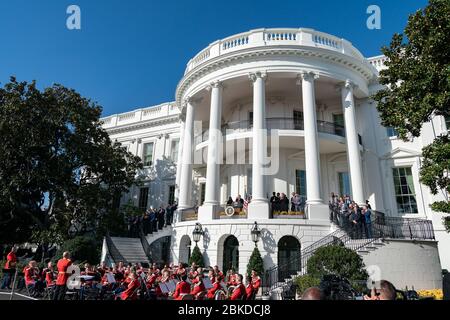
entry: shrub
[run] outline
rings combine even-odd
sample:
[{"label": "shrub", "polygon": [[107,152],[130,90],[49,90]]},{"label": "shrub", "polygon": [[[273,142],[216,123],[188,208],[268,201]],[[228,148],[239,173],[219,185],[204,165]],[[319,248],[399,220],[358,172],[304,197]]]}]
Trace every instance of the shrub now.
[{"label": "shrub", "polygon": [[251,271],[254,270],[258,273],[261,277],[264,271],[263,260],[261,255],[257,247],[255,247],[249,260],[247,267],[247,276],[251,276]]},{"label": "shrub", "polygon": [[80,263],[81,262],[87,262],[91,264],[95,264],[99,263],[100,257],[100,244],[94,239],[90,237],[84,236],[78,236],[74,238],[66,241],[65,241],[57,251],[55,256],[53,259],[56,261],[62,257],[63,252],[67,251],[70,253],[72,261]]},{"label": "shrub", "polygon": [[197,266],[204,267],[203,255],[202,254],[198,246],[195,246],[189,259],[189,264],[192,264],[194,261]]},{"label": "shrub", "polygon": [[312,257],[308,260],[307,267],[308,274],[316,278],[321,279],[323,275],[332,274],[347,278],[349,280],[367,280],[368,275],[361,257],[356,252],[341,245],[332,245],[330,246],[322,247],[317,250]]},{"label": "shrub", "polygon": [[320,283],[320,279],[317,278],[307,274],[308,275],[303,275],[296,278],[295,279],[295,283],[294,281],[297,291],[297,292],[300,296],[307,289],[311,287],[319,287]]}]

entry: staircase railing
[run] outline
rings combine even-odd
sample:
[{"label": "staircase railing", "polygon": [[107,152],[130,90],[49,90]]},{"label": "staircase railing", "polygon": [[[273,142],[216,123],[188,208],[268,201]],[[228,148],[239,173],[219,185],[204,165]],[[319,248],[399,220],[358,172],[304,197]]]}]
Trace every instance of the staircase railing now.
[{"label": "staircase railing", "polygon": [[319,248],[335,244],[343,244],[348,248],[355,251],[362,249],[377,240],[386,238],[395,239],[403,239],[434,240],[435,238],[432,221],[423,219],[411,218],[385,217],[383,213],[375,211],[373,213],[370,226],[372,233],[371,239],[366,237],[364,230],[360,229],[360,226],[356,227],[350,222],[347,216],[340,214],[338,207],[330,205],[330,221],[336,225],[338,229],[319,240],[302,250],[300,254],[293,257],[288,261],[282,265],[277,265],[265,271],[262,281],[263,294],[268,294],[273,290],[282,287],[286,282],[286,280],[291,279],[296,276],[306,274],[308,261]]},{"label": "staircase railing", "polygon": [[149,261],[149,262],[153,262],[152,256],[151,253],[151,249],[146,237],[143,230],[143,229],[142,225],[139,229],[139,234],[141,243],[144,251]]},{"label": "staircase railing", "polygon": [[115,245],[111,238],[109,234],[108,233],[105,237],[108,249],[109,252],[112,260],[116,263],[119,261],[121,261],[125,264],[129,263],[128,262],[122,255]]}]

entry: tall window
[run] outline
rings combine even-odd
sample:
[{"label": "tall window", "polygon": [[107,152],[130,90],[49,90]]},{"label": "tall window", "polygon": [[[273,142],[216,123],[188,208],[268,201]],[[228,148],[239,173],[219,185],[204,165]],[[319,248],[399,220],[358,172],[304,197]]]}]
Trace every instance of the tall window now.
[{"label": "tall window", "polygon": [[149,188],[147,187],[143,188],[140,188],[139,201],[139,205],[138,205],[141,210],[146,210],[147,208],[148,200],[148,196]]},{"label": "tall window", "polygon": [[249,122],[248,125],[249,123],[249,128],[252,128],[253,126],[253,113],[251,110],[249,113],[248,120],[249,118]]},{"label": "tall window", "polygon": [[397,129],[396,131],[395,128],[391,127],[388,127],[386,128],[388,137],[397,137],[398,135]]},{"label": "tall window", "polygon": [[170,157],[173,162],[177,162],[178,158],[179,140],[180,139],[175,139],[171,141],[171,150]]},{"label": "tall window", "polygon": [[171,205],[174,203],[175,197],[175,185],[172,185],[170,186],[169,187],[168,204]]},{"label": "tall window", "polygon": [[335,134],[342,136],[345,136],[345,126],[344,115],[342,114],[333,114],[333,122],[335,126]]},{"label": "tall window", "polygon": [[303,112],[294,110],[293,113],[294,125],[294,129],[297,130],[303,130],[304,128]]},{"label": "tall window", "polygon": [[307,192],[306,177],[306,171],[302,170],[296,170],[296,193],[301,197],[305,199],[306,199]]},{"label": "tall window", "polygon": [[398,168],[393,168],[393,175],[395,191],[395,195],[397,204],[397,208],[399,213],[418,213],[418,211],[415,192],[412,173],[410,167],[400,167]]},{"label": "tall window", "polygon": [[204,205],[203,204],[205,200],[206,185],[205,183],[201,183],[200,186],[200,205]]},{"label": "tall window", "polygon": [[350,195],[351,193],[350,185],[350,181],[348,172],[340,172],[338,173],[339,189],[339,195],[341,196],[346,195]]},{"label": "tall window", "polygon": [[447,131],[450,131],[450,115],[446,116],[445,119],[446,127]]},{"label": "tall window", "polygon": [[150,143],[146,143],[144,144],[143,153],[143,160],[144,166],[151,166],[153,162],[153,147],[154,143],[152,142]]}]

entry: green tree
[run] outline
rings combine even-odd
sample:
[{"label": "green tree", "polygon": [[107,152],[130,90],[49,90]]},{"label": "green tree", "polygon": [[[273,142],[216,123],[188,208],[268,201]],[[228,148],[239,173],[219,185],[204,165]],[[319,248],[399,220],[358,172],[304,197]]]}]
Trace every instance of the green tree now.
[{"label": "green tree", "polygon": [[203,256],[198,246],[195,246],[189,259],[189,263],[190,265],[195,262],[196,265],[202,267],[204,267],[204,263]]},{"label": "green tree", "polygon": [[307,262],[307,274],[316,279],[321,279],[323,275],[327,275],[332,274],[347,278],[349,280],[367,280],[368,275],[361,257],[354,251],[342,245],[332,245],[319,248]]},{"label": "green tree", "polygon": [[313,287],[318,287],[320,286],[320,282],[321,280],[317,278],[307,274],[295,278],[295,284],[297,291],[297,293],[301,295],[307,289]]},{"label": "green tree", "polygon": [[[373,95],[377,103],[383,125],[395,128],[402,139],[407,139],[409,135],[416,138],[420,135],[423,124],[429,121],[435,116],[450,117],[450,0],[430,0],[428,6],[410,16],[403,34],[394,34],[389,47],[383,47],[382,51],[388,59],[386,63],[388,69],[380,71],[380,83],[387,87]],[[420,171],[420,181],[429,187],[433,195],[442,192],[446,201],[432,203],[432,209],[439,212],[450,213],[450,204],[448,200],[448,195],[450,191],[450,180],[448,176],[450,160],[450,148],[448,136],[437,136],[433,143],[423,149],[423,165]]]},{"label": "green tree", "polygon": [[10,82],[0,89],[0,135],[2,139],[0,146],[0,226],[2,230],[0,237],[0,243],[10,243],[12,238],[16,242],[32,239],[38,243],[61,243],[68,238],[88,232],[95,232],[112,209],[114,197],[127,191],[134,182],[137,172],[142,166],[140,159],[129,153],[119,143],[111,141],[106,131],[102,128],[100,119],[101,107],[72,90],[59,85],[39,90],[34,83],[18,82],[12,77]]},{"label": "green tree", "polygon": [[264,272],[264,266],[262,257],[257,247],[255,247],[250,257],[249,261],[247,265],[247,276],[251,276],[251,271],[254,270],[258,273],[258,275],[262,276]]},{"label": "green tree", "polygon": [[55,262],[62,257],[64,251],[68,251],[71,256],[71,260],[77,263],[83,263],[87,262],[91,264],[98,264],[100,259],[100,243],[94,238],[86,236],[77,236],[71,239],[64,241],[60,247],[57,251],[55,256],[53,259]]}]

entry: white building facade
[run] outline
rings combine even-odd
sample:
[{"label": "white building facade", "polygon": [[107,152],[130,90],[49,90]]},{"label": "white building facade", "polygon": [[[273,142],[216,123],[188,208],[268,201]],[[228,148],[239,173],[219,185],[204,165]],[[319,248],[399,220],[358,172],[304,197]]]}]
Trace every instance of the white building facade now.
[{"label": "white building facade", "polygon": [[[187,262],[192,242],[192,232],[196,223],[201,223],[205,235],[198,244],[204,254],[206,264],[227,268],[234,265],[243,274],[254,246],[250,232],[255,220],[263,231],[258,245],[266,268],[281,264],[299,251],[334,231],[329,219],[328,203],[331,191],[340,195],[349,194],[359,205],[369,201],[373,209],[394,217],[426,218],[433,221],[442,268],[450,268],[450,239],[442,224],[442,214],[431,211],[430,203],[446,198],[445,193],[434,196],[419,181],[422,148],[433,141],[436,136],[447,131],[450,124],[441,116],[424,125],[421,137],[405,142],[396,138],[394,130],[383,127],[375,103],[370,96],[379,89],[378,73],[384,66],[384,56],[366,58],[347,40],[310,29],[257,29],[214,42],[189,61],[184,75],[176,89],[175,101],[102,119],[106,130],[133,153],[142,157],[144,164],[144,184],[131,190],[129,194],[123,196],[122,203],[129,201],[142,208],[155,207],[178,201],[178,210],[171,231],[171,256],[174,262]],[[306,200],[304,212],[293,214],[272,214],[268,201],[273,192],[285,193],[289,199],[293,191]],[[225,214],[225,204],[230,196],[234,199],[238,195],[252,197],[245,212],[231,216]],[[421,255],[415,253],[412,263]]]}]

